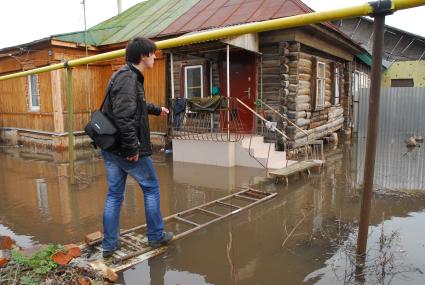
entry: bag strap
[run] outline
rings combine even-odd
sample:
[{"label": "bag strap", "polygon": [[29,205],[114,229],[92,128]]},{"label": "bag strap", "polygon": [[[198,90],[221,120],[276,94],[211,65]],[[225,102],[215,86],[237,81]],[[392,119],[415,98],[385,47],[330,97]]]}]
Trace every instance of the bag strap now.
[{"label": "bag strap", "polygon": [[104,103],[105,105],[106,100],[110,94],[111,92],[114,81],[114,80],[118,74],[122,72],[121,68],[120,70],[119,70],[113,74],[108,84],[107,91],[102,103],[99,110],[102,111],[103,109]]}]

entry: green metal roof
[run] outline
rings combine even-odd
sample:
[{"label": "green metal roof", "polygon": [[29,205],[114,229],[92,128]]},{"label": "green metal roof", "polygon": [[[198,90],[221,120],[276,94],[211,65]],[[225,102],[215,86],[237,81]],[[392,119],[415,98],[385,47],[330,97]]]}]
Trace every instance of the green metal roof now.
[{"label": "green metal roof", "polygon": [[[142,36],[151,38],[157,35],[183,14],[200,1],[198,0],[149,0],[140,3],[126,10],[122,13],[96,25],[86,31],[88,44],[98,46],[102,45],[118,43],[127,41],[136,36]],[[85,41],[84,31],[53,36],[54,39],[71,42],[84,43]]]},{"label": "green metal roof", "polygon": [[[366,53],[356,55],[356,57],[369,66],[372,67],[372,55],[366,52]],[[384,69],[388,69],[389,65],[383,59],[382,68]]]}]

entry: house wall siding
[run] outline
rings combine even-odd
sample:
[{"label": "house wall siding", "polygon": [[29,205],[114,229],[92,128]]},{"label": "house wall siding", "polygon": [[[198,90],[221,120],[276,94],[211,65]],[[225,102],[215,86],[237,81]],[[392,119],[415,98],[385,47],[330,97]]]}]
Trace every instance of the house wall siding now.
[{"label": "house wall siding", "polygon": [[[38,74],[40,111],[30,111],[28,89],[28,83],[27,76],[9,80],[0,81],[0,127],[7,128],[27,129],[33,131],[33,136],[29,133],[25,134],[31,142],[50,145],[55,148],[66,148],[66,141],[62,139],[60,143],[48,142],[50,136],[43,137],[38,131],[61,133],[66,132],[68,115],[66,94],[66,69],[55,71],[59,73],[52,77],[52,72]],[[125,64],[125,58],[120,58],[77,67],[72,69],[74,116],[74,131],[82,131],[90,118],[90,114],[99,108],[103,100],[106,87],[113,72]],[[23,55],[18,58],[6,57],[0,58],[0,71],[1,75],[35,68],[68,60],[85,57],[85,50],[66,47],[49,46]],[[147,101],[162,106],[166,106],[165,89],[165,70],[164,59],[161,52],[158,52],[154,69],[145,71],[145,89],[147,96]],[[151,132],[167,132],[167,121],[165,117],[149,116]],[[89,56],[96,53],[89,51]],[[24,137],[24,142],[29,141]]]}]

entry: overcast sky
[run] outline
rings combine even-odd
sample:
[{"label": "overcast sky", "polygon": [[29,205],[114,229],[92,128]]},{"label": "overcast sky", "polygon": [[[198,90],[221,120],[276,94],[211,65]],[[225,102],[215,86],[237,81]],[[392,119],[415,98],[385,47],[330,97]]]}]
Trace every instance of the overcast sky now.
[{"label": "overcast sky", "polygon": [[[53,35],[75,31],[84,30],[84,21],[82,0],[1,0],[0,5],[1,14],[0,21],[1,32],[0,37],[0,48],[12,46],[26,43]],[[425,7],[400,11],[391,16],[387,17],[387,24],[425,37],[425,31],[424,26],[425,20]],[[87,29],[102,21],[116,15],[117,11],[117,0],[85,0]],[[318,11],[355,5],[367,2],[360,0],[304,0],[304,2],[315,10]],[[142,1],[140,0],[122,0],[124,10]]]}]

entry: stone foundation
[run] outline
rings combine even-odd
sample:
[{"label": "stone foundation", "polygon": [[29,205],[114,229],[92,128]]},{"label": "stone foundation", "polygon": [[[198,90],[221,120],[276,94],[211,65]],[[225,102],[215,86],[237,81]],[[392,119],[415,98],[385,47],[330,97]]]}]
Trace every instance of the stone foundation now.
[{"label": "stone foundation", "polygon": [[[25,130],[7,129],[0,129],[0,145],[13,146],[21,145],[30,148],[50,150],[59,151],[68,149],[68,135],[58,135],[46,133],[34,132]],[[91,148],[91,139],[82,132],[74,133],[74,143],[75,149],[86,148]],[[158,148],[163,148],[166,144],[166,137],[162,135],[152,134],[151,137],[151,141],[154,146]]]}]

